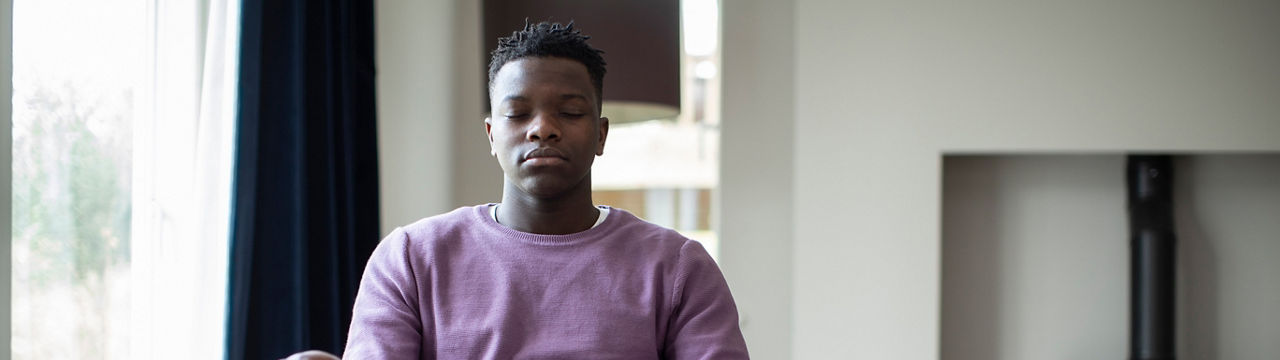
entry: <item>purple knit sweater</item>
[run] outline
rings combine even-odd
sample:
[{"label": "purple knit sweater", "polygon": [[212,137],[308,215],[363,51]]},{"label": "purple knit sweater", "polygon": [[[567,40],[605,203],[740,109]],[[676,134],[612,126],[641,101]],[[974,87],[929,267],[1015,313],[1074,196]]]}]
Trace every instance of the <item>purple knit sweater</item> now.
[{"label": "purple knit sweater", "polygon": [[396,229],[381,242],[368,262],[358,293],[344,358],[355,359],[740,359],[749,357],[739,327],[736,307],[723,276],[702,245],[670,230],[641,220],[621,209],[612,209],[604,222],[593,228],[570,235],[542,235],[519,232],[494,222],[483,205],[462,208]]}]

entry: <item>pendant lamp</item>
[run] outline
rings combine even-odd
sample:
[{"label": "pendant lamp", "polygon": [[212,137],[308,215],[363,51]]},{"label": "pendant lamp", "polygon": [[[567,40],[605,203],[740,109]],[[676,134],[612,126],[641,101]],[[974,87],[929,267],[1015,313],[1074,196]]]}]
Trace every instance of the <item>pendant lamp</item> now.
[{"label": "pendant lamp", "polygon": [[506,37],[523,28],[527,20],[531,23],[546,21],[568,24],[572,20],[575,27],[590,37],[588,43],[603,51],[607,69],[604,81],[602,115],[608,117],[613,124],[660,119],[674,120],[680,111],[680,5],[678,0],[551,0],[543,1],[521,0],[485,0],[483,6],[483,31],[486,62],[496,46],[498,37]]}]

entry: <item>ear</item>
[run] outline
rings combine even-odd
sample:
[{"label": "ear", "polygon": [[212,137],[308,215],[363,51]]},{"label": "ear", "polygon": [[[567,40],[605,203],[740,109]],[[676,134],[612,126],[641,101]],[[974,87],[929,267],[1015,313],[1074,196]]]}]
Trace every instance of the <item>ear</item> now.
[{"label": "ear", "polygon": [[490,146],[490,152],[491,156],[496,156],[496,151],[493,146],[493,136],[491,130],[491,117],[486,116],[484,120],[486,135],[488,139]]},{"label": "ear", "polygon": [[603,155],[603,152],[607,138],[609,127],[609,121],[607,117],[601,117],[599,121],[599,133],[598,146],[596,152],[597,156]]}]

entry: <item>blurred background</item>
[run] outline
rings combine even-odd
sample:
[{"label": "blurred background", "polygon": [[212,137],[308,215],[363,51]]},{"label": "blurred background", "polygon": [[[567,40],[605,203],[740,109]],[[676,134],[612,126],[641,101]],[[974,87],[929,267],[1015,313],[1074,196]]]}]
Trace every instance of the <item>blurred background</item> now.
[{"label": "blurred background", "polygon": [[596,203],[618,206],[703,242],[716,258],[732,288],[752,356],[761,359],[1070,359],[1120,357],[1128,350],[1129,247],[1125,214],[1124,159],[1129,154],[1173,154],[1177,235],[1177,353],[1186,359],[1264,359],[1280,350],[1280,166],[1280,5],[1148,2],[1035,4],[941,4],[917,1],[741,0],[575,2],[431,1],[8,0],[1,8],[4,76],[11,80],[11,126],[0,127],[0,189],[4,242],[0,356],[21,359],[146,359],[191,354],[197,358],[279,358],[306,349],[341,350],[355,285],[371,247],[394,227],[458,207],[500,201],[502,175],[485,142],[487,50],[527,18],[575,23],[607,52],[606,115],[613,119],[609,141],[593,170]]}]

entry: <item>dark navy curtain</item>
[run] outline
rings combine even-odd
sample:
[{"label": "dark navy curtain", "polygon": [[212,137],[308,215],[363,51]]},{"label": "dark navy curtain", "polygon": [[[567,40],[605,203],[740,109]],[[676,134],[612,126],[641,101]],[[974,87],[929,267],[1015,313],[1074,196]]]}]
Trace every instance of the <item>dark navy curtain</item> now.
[{"label": "dark navy curtain", "polygon": [[365,263],[380,238],[375,123],[373,1],[321,0],[245,0],[242,4],[242,22],[237,145],[231,250],[227,359],[279,359],[301,350],[316,349],[339,354],[344,346],[353,302]]}]

